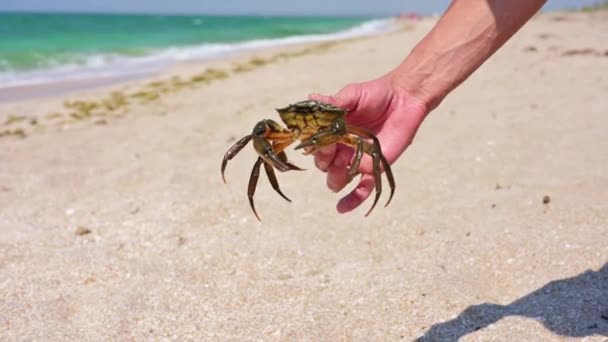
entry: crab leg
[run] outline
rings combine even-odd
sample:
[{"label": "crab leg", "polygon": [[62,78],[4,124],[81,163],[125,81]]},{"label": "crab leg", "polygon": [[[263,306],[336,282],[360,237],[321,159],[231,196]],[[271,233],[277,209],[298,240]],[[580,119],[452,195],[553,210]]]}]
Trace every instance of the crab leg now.
[{"label": "crab leg", "polygon": [[260,167],[263,162],[263,158],[259,157],[258,158],[252,169],[249,181],[248,190],[248,197],[250,205],[258,221],[262,221],[261,220],[255,208],[253,198],[257,185],[259,177],[260,171]]},{"label": "crab leg", "polygon": [[[268,119],[264,121],[268,126],[270,132],[266,133],[265,139],[272,142],[272,151],[277,154],[279,158],[285,165],[289,166],[289,170],[297,170],[301,171],[305,169],[303,169],[298,167],[287,161],[286,154],[282,151],[294,142],[294,133],[291,131],[284,128],[279,124],[272,120]],[[280,171],[286,171],[279,168]]]},{"label": "crab leg", "polygon": [[[348,129],[349,133],[353,134],[366,139],[372,139],[373,143],[371,151],[365,151],[372,156],[374,172],[375,181],[377,189],[376,190],[376,198],[372,207],[374,207],[380,195],[381,189],[377,184],[381,184],[380,177],[380,162],[385,171],[391,192],[388,200],[385,206],[389,204],[394,194],[395,188],[395,182],[390,165],[382,153],[379,140],[372,134],[359,128],[350,126]],[[369,146],[369,142],[364,144]],[[371,212],[371,208],[367,215]]]},{"label": "crab leg", "polygon": [[252,169],[249,181],[248,190],[248,197],[251,208],[255,215],[260,222],[261,220],[255,208],[254,201],[254,196],[259,178],[261,165],[264,164],[264,167],[269,180],[274,190],[282,197],[289,202],[292,201],[285,195],[281,191],[272,166],[271,164],[264,161],[262,157],[258,157],[258,158]]},{"label": "crab leg", "polygon": [[296,170],[301,171],[305,170],[287,161],[287,155],[282,151],[294,142],[294,141],[291,137],[291,139],[282,141],[275,141],[272,146],[275,152],[284,163],[290,167],[290,170]]},{"label": "crab leg", "polygon": [[377,145],[373,145],[364,140],[361,137],[353,135],[344,137],[340,142],[345,145],[350,146],[356,149],[356,151],[348,171],[349,180],[352,180],[358,172],[358,169],[364,152],[368,154],[372,157],[372,169],[374,181],[375,193],[375,197],[372,206],[364,216],[368,216],[375,207],[379,199],[382,192],[381,170],[380,165],[380,157],[381,153]]},{"label": "crab leg", "polygon": [[372,206],[364,216],[368,216],[374,208],[378,201],[380,197],[382,190],[382,182],[381,175],[380,160],[379,155],[381,155],[380,148],[379,150],[379,145],[374,144],[374,150],[372,153],[373,170],[374,176],[375,185],[376,193]]},{"label": "crab leg", "polygon": [[228,150],[224,156],[221,167],[221,175],[225,184],[225,170],[228,162],[237,154],[252,140],[255,149],[259,156],[252,169],[249,181],[248,190],[248,196],[251,208],[258,220],[261,220],[255,208],[253,199],[259,178],[261,164],[264,164],[265,171],[270,182],[274,190],[287,201],[292,202],[280,189],[275,173],[274,168],[282,172],[290,170],[304,170],[288,162],[286,154],[282,150],[294,142],[294,133],[282,127],[277,123],[271,120],[262,120],[255,125],[252,134],[245,136],[238,141]]},{"label": "crab leg", "polygon": [[256,151],[264,161],[271,164],[280,171],[283,172],[293,169],[293,168],[281,159],[274,150],[271,144],[264,138],[255,136],[253,139],[253,144]]},{"label": "crab leg", "polygon": [[358,141],[356,151],[352,162],[348,170],[349,182],[359,173],[358,168],[364,152],[364,141],[361,139],[357,139]]},{"label": "crab leg", "polygon": [[277,181],[275,173],[271,164],[264,162],[264,167],[268,178],[274,190],[282,197],[289,202],[291,202],[291,201],[287,196],[283,194],[279,187],[278,181]]},{"label": "crab leg", "polygon": [[[372,156],[374,182],[376,190],[375,199],[371,207],[365,216],[369,215],[377,203],[382,192],[381,167],[385,170],[391,191],[390,196],[385,206],[389,204],[393,196],[395,188],[395,184],[390,165],[382,153],[379,141],[373,134],[359,128],[350,126],[348,127],[341,121],[337,121],[328,128],[313,135],[295,147],[296,150],[308,147],[313,147],[305,154],[310,154],[323,147],[335,143],[341,143],[352,147],[356,149],[355,155],[351,166],[348,171],[348,175],[351,180],[358,174],[358,168],[364,152]],[[372,144],[362,139],[371,139],[374,143]]]},{"label": "crab leg", "polygon": [[284,140],[293,141],[292,137],[294,133],[287,129],[283,128],[280,124],[273,120],[266,119],[262,121],[267,125],[267,126],[270,131],[267,135],[268,138],[271,138],[271,140]]},{"label": "crab leg", "polygon": [[225,177],[224,174],[227,163],[230,160],[244,148],[251,139],[253,135],[247,135],[238,141],[228,150],[224,156],[221,166],[221,173],[224,183],[226,183]]},{"label": "crab leg", "polygon": [[305,171],[305,169],[300,168],[297,166],[287,161],[287,157],[285,153],[286,152],[280,151],[282,152],[277,153],[279,157],[285,164],[289,166],[291,170],[301,171]]}]

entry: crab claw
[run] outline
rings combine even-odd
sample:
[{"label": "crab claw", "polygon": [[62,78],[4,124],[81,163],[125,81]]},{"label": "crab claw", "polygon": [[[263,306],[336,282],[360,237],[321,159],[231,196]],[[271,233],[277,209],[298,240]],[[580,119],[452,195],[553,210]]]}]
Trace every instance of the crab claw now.
[{"label": "crab claw", "polygon": [[317,141],[315,138],[311,138],[311,139],[306,140],[297,145],[294,149],[297,150],[309,147],[310,146],[315,146],[317,145]]}]

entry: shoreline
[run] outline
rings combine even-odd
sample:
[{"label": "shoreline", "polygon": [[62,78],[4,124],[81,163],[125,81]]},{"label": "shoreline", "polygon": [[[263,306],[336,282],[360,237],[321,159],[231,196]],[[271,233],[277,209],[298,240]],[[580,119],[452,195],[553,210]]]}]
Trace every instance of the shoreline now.
[{"label": "shoreline", "polygon": [[[312,54],[322,54],[340,45],[411,30],[413,26],[423,22],[428,24],[433,19],[425,19],[417,22],[393,20],[390,31],[381,32],[337,39],[326,39],[318,41],[288,44],[231,53],[224,58],[193,60],[176,63],[154,73],[137,76],[129,75],[122,77],[93,78],[75,81],[64,81],[56,83],[39,85],[30,85],[0,89],[0,139],[4,137],[25,137],[36,131],[42,131],[45,126],[54,126],[65,127],[84,122],[104,124],[115,116],[121,117],[127,114],[132,106],[145,106],[162,100],[163,98],[186,89],[192,89],[263,67]],[[25,115],[21,114],[21,107],[32,108],[43,108],[43,112]],[[36,106],[30,105],[37,102]]]},{"label": "shoreline", "polygon": [[[220,65],[243,65],[244,68],[249,69],[244,64],[257,59],[261,56],[271,56],[279,54],[287,55],[294,51],[317,46],[330,46],[345,41],[375,36],[369,35],[335,40],[301,43],[297,43],[233,52],[221,57],[195,59],[177,62],[154,71],[137,74],[94,77],[87,77],[79,79],[71,79],[52,81],[40,83],[10,86],[0,88],[0,101],[9,104],[13,102],[26,102],[40,98],[67,97],[81,93],[88,93],[96,90],[121,88],[123,86],[135,86],[140,83],[153,82],[162,79],[168,79],[176,76],[181,77],[192,72],[197,69],[203,69]],[[265,62],[261,61],[253,62],[251,69],[261,65]],[[385,33],[376,33],[380,35]]]},{"label": "shoreline", "polygon": [[[42,90],[47,87],[59,86],[63,93],[72,89],[78,89],[79,84],[88,89],[95,87],[95,80],[99,80],[100,86],[107,85],[111,83],[122,83],[126,80],[148,78],[161,74],[182,64],[196,64],[211,63],[223,60],[234,59],[244,55],[262,52],[266,50],[285,49],[311,44],[378,35],[391,32],[398,29],[400,25],[400,20],[391,17],[367,20],[347,29],[329,33],[296,35],[276,38],[261,38],[231,43],[202,43],[198,45],[191,45],[168,47],[141,57],[120,56],[119,61],[98,70],[88,69],[84,66],[79,66],[79,70],[72,71],[70,76],[64,75],[55,79],[39,80],[26,78],[21,80],[7,81],[0,85],[0,101],[10,101],[11,96],[18,95],[18,100],[46,96]],[[173,49],[189,54],[185,51],[209,51],[205,53],[198,52],[199,56],[192,56],[182,60],[161,56]],[[38,73],[42,75],[52,73],[54,69],[46,70],[31,70],[23,73]],[[134,63],[127,68],[120,65],[120,61]],[[59,95],[60,91],[51,91],[49,95]],[[126,69],[127,73],[119,73],[119,69]],[[18,94],[20,89],[24,94]]]},{"label": "shoreline", "polygon": [[61,80],[53,82],[22,85],[11,86],[0,88],[0,103],[8,104],[41,99],[64,96],[81,92],[91,91],[99,88],[123,85],[148,78],[152,77],[157,73],[146,73],[144,74],[138,74],[122,76],[118,75],[114,76],[83,78],[79,79]]}]

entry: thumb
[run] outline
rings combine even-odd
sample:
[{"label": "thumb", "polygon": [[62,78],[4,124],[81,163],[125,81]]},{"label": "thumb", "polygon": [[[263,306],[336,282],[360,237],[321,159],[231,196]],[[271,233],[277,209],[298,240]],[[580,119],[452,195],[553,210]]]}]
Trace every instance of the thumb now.
[{"label": "thumb", "polygon": [[328,96],[316,93],[311,94],[307,97],[311,100],[315,100],[321,102],[328,103],[336,106],[348,111],[353,111],[357,106],[360,96],[361,91],[359,87],[355,84],[350,84],[344,88],[337,94],[333,96]]}]

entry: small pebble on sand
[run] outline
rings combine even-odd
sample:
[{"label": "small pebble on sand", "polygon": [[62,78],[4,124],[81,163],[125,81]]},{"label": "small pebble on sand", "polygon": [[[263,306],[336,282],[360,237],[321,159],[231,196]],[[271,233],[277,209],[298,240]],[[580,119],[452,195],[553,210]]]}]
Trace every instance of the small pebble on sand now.
[{"label": "small pebble on sand", "polygon": [[91,230],[85,227],[81,226],[78,226],[75,232],[76,235],[81,236],[89,234],[92,232]]}]

